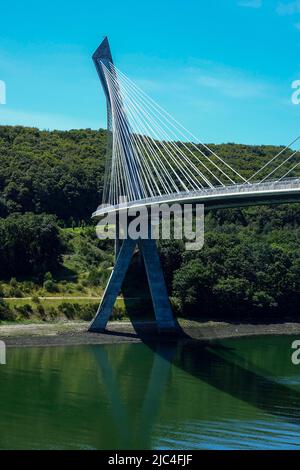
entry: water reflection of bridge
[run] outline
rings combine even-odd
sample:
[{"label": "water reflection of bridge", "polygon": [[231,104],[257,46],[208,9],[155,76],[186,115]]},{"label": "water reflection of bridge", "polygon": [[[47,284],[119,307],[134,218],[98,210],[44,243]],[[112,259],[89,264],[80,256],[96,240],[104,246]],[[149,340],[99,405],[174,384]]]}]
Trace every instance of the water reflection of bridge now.
[{"label": "water reflection of bridge", "polygon": [[[142,402],[134,402],[135,393],[130,394],[130,389],[140,383],[136,381],[137,361],[125,355],[123,359],[127,366],[117,370],[110,361],[107,348],[100,346],[92,346],[91,351],[99,368],[99,378],[105,388],[116,430],[116,439],[115,448],[129,449],[133,448],[150,449],[160,444],[155,441],[155,427],[161,426],[176,442],[176,437],[183,440],[177,444],[184,448],[184,436],[190,423],[192,432],[193,427],[191,423],[198,422],[199,430],[208,433],[213,431],[209,426],[214,427],[213,419],[218,419],[220,425],[229,426],[230,421],[240,421],[244,433],[243,420],[248,427],[249,414],[245,413],[243,402],[247,408],[254,423],[257,419],[262,427],[264,416],[269,416],[284,427],[288,423],[297,430],[300,423],[300,395],[298,390],[278,382],[277,369],[274,375],[241,356],[233,347],[226,347],[220,342],[210,342],[196,341],[186,338],[179,342],[150,342],[144,337],[144,345],[153,353],[152,365],[145,363],[143,367],[143,378],[146,379]],[[174,367],[176,368],[176,380],[179,380],[179,371],[197,379],[201,394],[191,403],[187,393],[178,409],[185,417],[184,422],[180,422],[181,430],[175,429],[169,428],[173,418],[165,421],[172,399],[171,390],[176,390]],[[219,402],[215,402],[211,395],[214,389],[218,394]],[[199,446],[200,435],[195,437],[195,447]],[[127,392],[124,396],[124,380],[127,384]],[[128,364],[132,364],[134,370],[128,369]],[[129,345],[128,352],[135,353]],[[248,428],[249,434],[256,430]],[[141,347],[143,345],[136,345],[133,349]],[[227,401],[232,400],[231,406]],[[132,381],[131,387],[128,381]],[[130,413],[134,409],[136,413]]]}]

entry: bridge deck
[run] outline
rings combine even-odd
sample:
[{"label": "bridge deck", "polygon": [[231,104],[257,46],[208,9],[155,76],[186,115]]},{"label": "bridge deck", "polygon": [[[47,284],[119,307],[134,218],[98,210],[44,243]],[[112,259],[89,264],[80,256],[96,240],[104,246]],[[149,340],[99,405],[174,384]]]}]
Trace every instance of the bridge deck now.
[{"label": "bridge deck", "polygon": [[290,202],[300,202],[300,178],[295,178],[282,181],[270,181],[270,182],[234,185],[203,189],[198,191],[192,191],[169,194],[141,200],[124,202],[114,206],[106,206],[102,205],[93,213],[92,217],[101,216],[113,212],[118,212],[132,208],[138,209],[142,207],[160,204],[172,204],[177,203],[181,204],[188,203],[202,203],[208,208],[217,208],[238,207],[254,205]]}]

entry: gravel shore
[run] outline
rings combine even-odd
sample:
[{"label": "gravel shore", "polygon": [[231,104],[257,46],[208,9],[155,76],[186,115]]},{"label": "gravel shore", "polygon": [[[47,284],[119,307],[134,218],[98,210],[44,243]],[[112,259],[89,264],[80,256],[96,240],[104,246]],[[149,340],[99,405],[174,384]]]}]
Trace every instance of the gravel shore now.
[{"label": "gravel shore", "polygon": [[[133,326],[130,322],[124,321],[114,321],[109,323],[105,333],[90,333],[87,331],[89,323],[81,321],[71,321],[69,322],[25,324],[0,325],[0,339],[4,341],[8,347],[15,346],[55,346],[89,344],[132,343],[142,342],[144,339],[153,340],[158,338],[158,334],[155,330],[155,323],[139,322]],[[185,337],[198,340],[208,340],[235,337],[261,335],[300,335],[300,323],[291,323],[249,324],[240,324],[221,322],[209,322],[201,323],[196,321],[186,320],[179,320],[180,332],[179,336]],[[174,335],[163,334],[163,338],[174,338]]]}]

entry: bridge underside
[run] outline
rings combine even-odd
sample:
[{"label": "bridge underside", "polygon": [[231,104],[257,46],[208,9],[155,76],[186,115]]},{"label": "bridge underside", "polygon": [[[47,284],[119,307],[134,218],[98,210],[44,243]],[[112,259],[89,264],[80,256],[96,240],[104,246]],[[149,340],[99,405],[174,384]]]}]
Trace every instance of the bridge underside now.
[{"label": "bridge underside", "polygon": [[242,200],[237,200],[229,201],[231,200],[226,201],[226,204],[219,203],[219,204],[205,204],[205,210],[214,209],[239,208],[244,207],[264,205],[276,205],[288,203],[300,203],[300,192],[298,195],[294,195],[294,197],[286,196],[280,196],[275,195],[270,197],[254,198],[245,198]]}]

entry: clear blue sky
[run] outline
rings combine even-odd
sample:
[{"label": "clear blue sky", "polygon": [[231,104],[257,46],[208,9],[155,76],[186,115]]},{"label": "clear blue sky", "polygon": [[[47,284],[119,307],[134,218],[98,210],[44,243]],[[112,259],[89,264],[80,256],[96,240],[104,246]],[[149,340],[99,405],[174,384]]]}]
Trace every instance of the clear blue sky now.
[{"label": "clear blue sky", "polygon": [[0,79],[7,83],[7,105],[0,105],[0,123],[26,125],[49,129],[94,128],[105,127],[105,110],[103,94],[90,57],[104,35],[108,35],[116,65],[190,130],[206,142],[278,143],[287,143],[300,133],[300,107],[291,103],[291,82],[300,78],[300,1],[253,0],[153,0],[146,2],[139,0],[113,0],[58,1],[44,2],[32,0],[1,3],[1,18],[0,41]]}]

